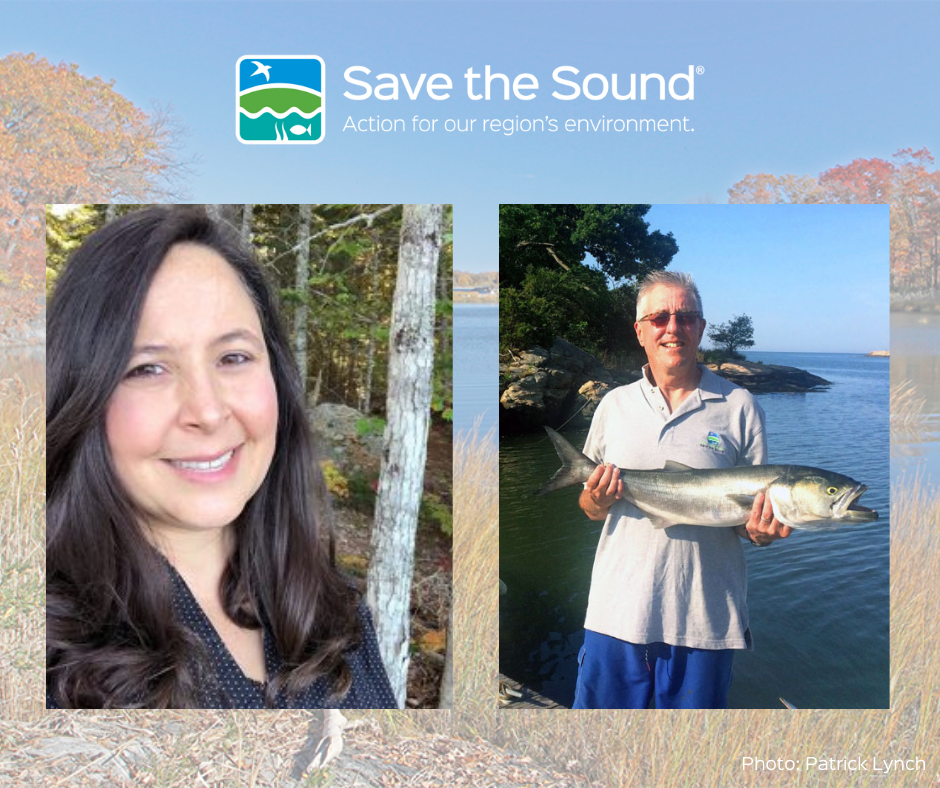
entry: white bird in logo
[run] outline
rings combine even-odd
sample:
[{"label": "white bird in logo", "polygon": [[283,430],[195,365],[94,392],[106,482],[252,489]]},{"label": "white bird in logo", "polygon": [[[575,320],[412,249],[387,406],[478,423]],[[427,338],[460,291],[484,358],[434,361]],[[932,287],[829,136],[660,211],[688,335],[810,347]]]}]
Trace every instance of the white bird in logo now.
[{"label": "white bird in logo", "polygon": [[250,61],[257,66],[257,70],[251,75],[252,77],[257,75],[262,72],[266,77],[266,81],[270,81],[270,73],[269,73],[271,66],[269,65],[265,65],[258,61]]}]

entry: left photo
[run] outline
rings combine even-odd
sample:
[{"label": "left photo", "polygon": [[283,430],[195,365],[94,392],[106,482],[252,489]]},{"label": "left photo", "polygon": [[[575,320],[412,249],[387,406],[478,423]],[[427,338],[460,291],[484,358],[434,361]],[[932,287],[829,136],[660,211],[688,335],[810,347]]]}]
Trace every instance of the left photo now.
[{"label": "left photo", "polygon": [[327,709],[323,730],[342,730],[341,709],[437,708],[445,688],[451,593],[452,384],[450,291],[453,211],[445,205],[328,205],[214,204],[169,206],[47,205],[47,291],[48,303],[46,432],[49,439],[46,529],[46,708],[229,709]]}]

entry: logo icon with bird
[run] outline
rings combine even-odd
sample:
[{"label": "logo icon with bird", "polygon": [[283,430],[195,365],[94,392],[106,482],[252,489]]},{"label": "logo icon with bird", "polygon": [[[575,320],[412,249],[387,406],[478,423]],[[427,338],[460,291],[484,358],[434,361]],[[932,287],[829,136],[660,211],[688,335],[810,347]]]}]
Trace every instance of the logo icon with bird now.
[{"label": "logo icon with bird", "polygon": [[236,66],[236,137],[244,144],[317,144],[323,139],[325,129],[323,120],[324,86],[324,62],[319,56],[246,55],[238,59]]}]

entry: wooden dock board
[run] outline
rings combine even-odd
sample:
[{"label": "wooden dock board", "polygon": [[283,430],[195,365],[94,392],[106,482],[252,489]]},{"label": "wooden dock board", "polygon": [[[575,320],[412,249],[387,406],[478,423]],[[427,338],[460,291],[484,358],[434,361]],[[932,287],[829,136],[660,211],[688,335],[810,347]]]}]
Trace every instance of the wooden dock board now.
[{"label": "wooden dock board", "polygon": [[562,709],[566,707],[537,693],[533,690],[524,686],[518,682],[500,673],[499,678],[500,683],[505,684],[512,689],[522,694],[522,698],[511,697],[508,703],[498,702],[498,708],[543,708]]}]

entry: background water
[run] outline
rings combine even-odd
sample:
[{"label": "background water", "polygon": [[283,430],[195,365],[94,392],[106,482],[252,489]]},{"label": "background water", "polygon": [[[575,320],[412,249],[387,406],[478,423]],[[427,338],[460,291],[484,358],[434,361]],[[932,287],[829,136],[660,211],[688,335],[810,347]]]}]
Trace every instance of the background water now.
[{"label": "background water", "polygon": [[892,434],[892,482],[909,484],[916,478],[935,484],[940,480],[940,315],[925,315],[893,312],[891,319],[891,343],[892,347],[891,378],[892,387],[907,384],[913,386],[915,396],[923,401],[922,416],[905,427],[896,427]]},{"label": "background water", "polygon": [[472,429],[476,420],[481,417],[480,429],[483,435],[498,423],[498,304],[454,304],[454,434]]},{"label": "background water", "polygon": [[[748,605],[755,652],[737,652],[728,706],[743,708],[781,708],[780,695],[799,708],[887,708],[889,703],[889,359],[839,354],[748,353],[749,360],[796,366],[833,381],[830,390],[805,394],[768,394],[757,397],[767,415],[769,462],[818,466],[845,473],[870,486],[861,503],[879,511],[880,521],[826,533],[798,532],[764,550],[745,545],[749,577]],[[500,576],[510,591],[500,598],[500,670],[565,705],[572,703],[593,559],[602,523],[590,523],[577,507],[577,495],[569,489],[537,499],[532,492],[559,467],[558,459],[544,434],[500,437]],[[587,432],[565,434],[577,446],[582,445]]]}]

